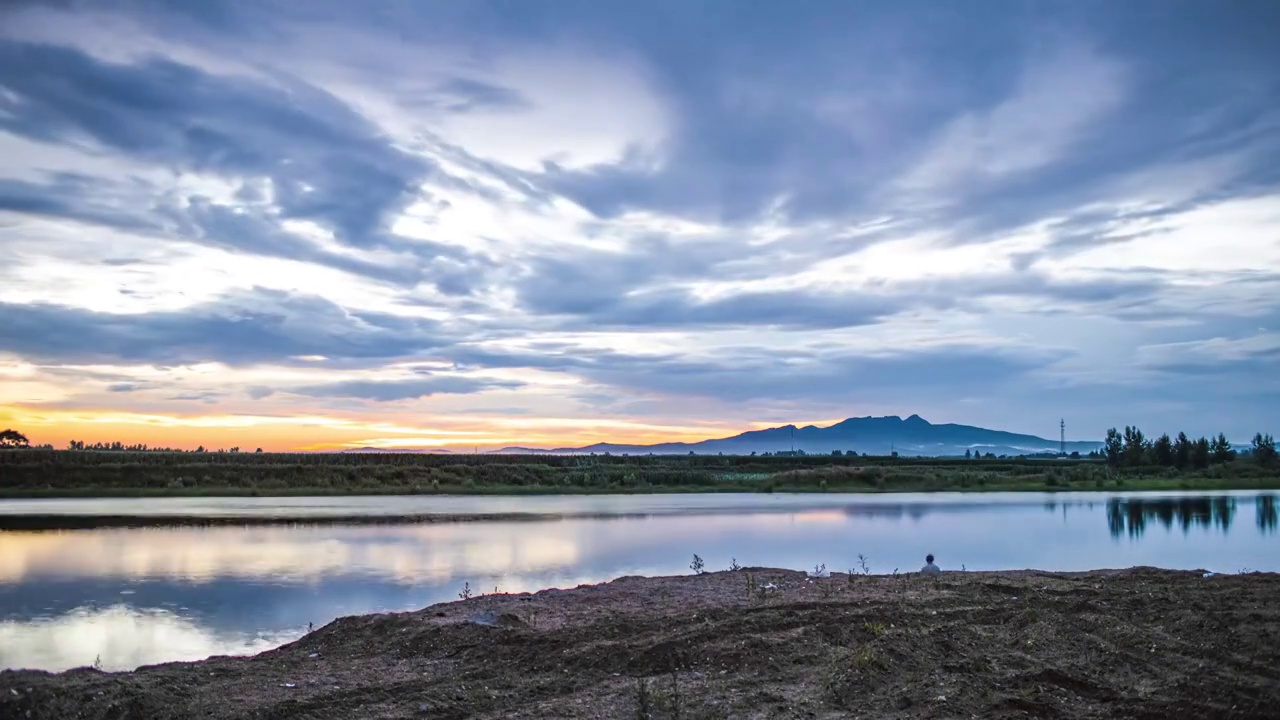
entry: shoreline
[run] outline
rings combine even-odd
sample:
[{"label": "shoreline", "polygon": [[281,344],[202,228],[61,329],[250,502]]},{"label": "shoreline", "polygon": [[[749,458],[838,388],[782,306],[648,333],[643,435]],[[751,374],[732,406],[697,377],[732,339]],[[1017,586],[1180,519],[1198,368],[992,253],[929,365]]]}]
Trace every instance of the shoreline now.
[{"label": "shoreline", "polygon": [[1046,485],[1042,483],[993,483],[980,486],[886,484],[882,486],[841,485],[831,486],[814,485],[768,486],[761,480],[728,482],[709,486],[572,487],[556,486],[492,485],[483,486],[445,485],[430,487],[376,486],[306,486],[275,488],[205,487],[187,488],[125,487],[76,487],[70,488],[0,487],[0,500],[149,498],[324,497],[385,496],[454,496],[487,497],[722,494],[744,493],[777,494],[845,494],[874,495],[898,493],[952,493],[977,494],[1001,492],[1036,493],[1095,493],[1158,491],[1280,491],[1280,475],[1263,478],[1123,478],[1119,483]]},{"label": "shoreline", "polygon": [[[261,503],[242,507],[212,507],[202,512],[177,506],[167,509],[119,508],[121,498],[0,498],[0,531],[40,531],[174,527],[353,526],[527,522],[714,516],[744,514],[784,514],[817,510],[856,510],[860,514],[899,514],[917,506],[952,505],[967,507],[990,505],[980,500],[983,494],[1002,494],[1004,499],[994,504],[1023,505],[1031,502],[1009,496],[1031,495],[1032,491],[1014,492],[914,492],[842,493],[830,491],[823,493],[778,492],[775,497],[809,496],[812,500],[793,503],[741,502],[736,504],[624,505],[612,510],[572,504],[490,511],[461,509],[450,511],[447,505],[435,510],[420,501],[414,511],[379,512],[376,504],[363,513],[359,504],[336,507]],[[1179,490],[1083,490],[1037,491],[1043,502],[1057,503],[1057,496],[1070,495],[1062,503],[1159,501],[1198,498],[1211,491]],[[1210,496],[1280,500],[1280,493],[1255,489],[1216,490],[1223,495]],[[49,506],[63,501],[90,505],[82,511],[59,512]],[[441,501],[491,497],[513,499],[529,496],[475,496],[438,494]],[[564,495],[540,497],[613,497],[621,501],[641,495],[592,493],[584,496]],[[290,496],[296,498],[322,500],[334,497],[381,500],[390,496]],[[870,502],[871,497],[882,498],[896,494],[917,496],[910,501]],[[770,497],[760,493],[738,493],[745,498]],[[20,512],[23,502],[31,502],[30,511]],[[705,497],[725,496],[729,493],[705,493]],[[844,496],[845,502],[827,500],[835,496]],[[90,504],[97,500],[108,503],[95,508]]]},{"label": "shoreline", "polygon": [[859,715],[863,717],[995,717],[1025,714],[1066,718],[1131,717],[1267,717],[1280,702],[1280,574],[1217,575],[1143,568],[1066,573],[1032,571],[948,572],[939,577],[835,574],[815,580],[791,570],[753,568],[688,576],[622,579],[575,589],[481,596],[406,612],[341,618],[289,644],[256,656],[148,666],[122,674],[83,668],[56,674],[36,671],[0,671],[0,717],[60,718],[301,717],[576,718],[623,717],[749,718]]}]

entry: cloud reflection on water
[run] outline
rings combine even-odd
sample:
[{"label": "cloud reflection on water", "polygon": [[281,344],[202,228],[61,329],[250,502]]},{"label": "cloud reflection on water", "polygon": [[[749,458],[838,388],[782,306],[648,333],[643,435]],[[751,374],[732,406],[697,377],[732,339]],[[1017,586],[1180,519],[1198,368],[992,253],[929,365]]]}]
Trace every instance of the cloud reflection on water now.
[{"label": "cloud reflection on water", "polygon": [[215,633],[195,622],[166,610],[134,608],[121,604],[94,610],[82,608],[57,617],[26,622],[0,621],[0,668],[32,667],[55,671],[92,665],[97,661],[102,671],[131,670],[143,665],[171,661],[198,660],[214,655],[249,655],[259,653],[301,637],[305,628],[295,628],[276,632],[255,634]]}]

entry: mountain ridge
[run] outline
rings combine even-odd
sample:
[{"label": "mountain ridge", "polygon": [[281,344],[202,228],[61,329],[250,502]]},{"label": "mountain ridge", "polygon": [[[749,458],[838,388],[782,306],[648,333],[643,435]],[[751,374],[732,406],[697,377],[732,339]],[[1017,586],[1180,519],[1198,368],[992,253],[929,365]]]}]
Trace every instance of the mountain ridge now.
[{"label": "mountain ridge", "polygon": [[[902,455],[925,456],[963,456],[965,451],[1008,455],[1012,454],[1055,453],[1059,451],[1059,441],[1026,434],[951,423],[933,424],[915,413],[904,419],[897,415],[850,417],[826,427],[811,425],[800,427],[793,424],[743,432],[733,436],[690,442],[673,442],[644,445],[611,443],[597,443],[585,446],[544,449],[513,446],[494,451],[503,454],[581,454],[585,453],[644,454],[745,454],[799,450],[809,454],[830,454],[835,450],[885,456],[895,451]],[[1065,451],[1084,454],[1101,447],[1101,441],[1067,441]]]}]

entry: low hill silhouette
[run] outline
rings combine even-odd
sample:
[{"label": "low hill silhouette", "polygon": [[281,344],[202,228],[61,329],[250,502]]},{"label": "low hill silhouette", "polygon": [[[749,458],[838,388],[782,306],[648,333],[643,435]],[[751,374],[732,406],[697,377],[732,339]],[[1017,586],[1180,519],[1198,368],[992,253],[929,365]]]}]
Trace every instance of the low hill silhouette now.
[{"label": "low hill silhouette", "polygon": [[[829,454],[835,451],[885,455],[895,452],[905,456],[963,456],[966,451],[1007,455],[1057,453],[1060,442],[1035,436],[957,424],[934,424],[914,414],[904,419],[896,416],[850,418],[826,427],[788,425],[746,432],[729,437],[689,443],[680,442],[639,445],[600,443],[579,447],[544,449],[509,447],[497,452],[514,454],[543,453],[685,454],[689,453],[738,455],[795,450],[801,450],[808,454]],[[1101,441],[1068,441],[1065,451],[1084,454],[1101,447]]]}]

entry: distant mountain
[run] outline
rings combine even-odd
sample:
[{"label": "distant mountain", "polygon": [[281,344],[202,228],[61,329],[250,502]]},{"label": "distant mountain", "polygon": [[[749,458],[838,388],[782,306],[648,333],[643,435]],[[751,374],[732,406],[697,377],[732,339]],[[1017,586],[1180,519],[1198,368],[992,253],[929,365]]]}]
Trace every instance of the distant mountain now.
[{"label": "distant mountain", "polygon": [[[629,445],[602,443],[582,447],[545,450],[515,447],[501,449],[500,453],[540,453],[563,454],[593,453],[632,454],[712,454],[741,455],[797,449],[809,454],[828,454],[836,450],[886,456],[895,451],[904,456],[962,456],[965,451],[1012,455],[1059,451],[1059,441],[1034,436],[956,424],[933,424],[915,414],[905,419],[898,416],[850,418],[827,427],[790,425],[746,432],[730,437],[690,443],[663,443],[652,445]],[[1085,454],[1101,447],[1101,441],[1068,441],[1065,451]]]}]

